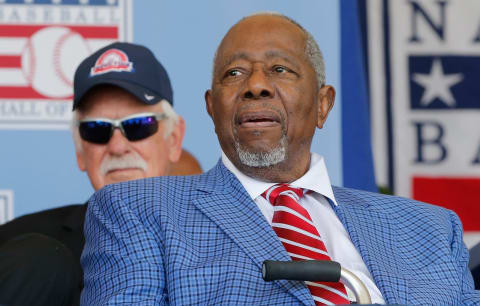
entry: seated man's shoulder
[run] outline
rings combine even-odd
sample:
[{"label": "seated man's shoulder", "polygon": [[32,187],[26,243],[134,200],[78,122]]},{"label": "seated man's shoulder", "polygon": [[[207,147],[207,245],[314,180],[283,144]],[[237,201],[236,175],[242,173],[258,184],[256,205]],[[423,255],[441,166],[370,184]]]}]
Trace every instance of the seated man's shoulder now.
[{"label": "seated man's shoulder", "polygon": [[57,232],[59,227],[65,223],[67,219],[71,218],[73,214],[78,214],[78,218],[83,219],[86,208],[86,204],[75,204],[46,210],[22,216],[0,226],[0,244],[20,234],[32,232],[42,233],[48,235]]},{"label": "seated man's shoulder", "polygon": [[[406,250],[410,250],[412,254],[417,254],[423,258],[429,258],[442,247],[446,250],[450,249],[453,240],[460,242],[462,234],[462,228],[461,223],[457,215],[452,211],[442,207],[401,197],[374,193],[344,188],[339,189],[335,188],[335,197],[340,206],[345,204],[349,206],[347,209],[354,218],[358,218],[363,223],[373,222],[384,227],[388,235],[395,235],[397,241],[401,242],[402,248]],[[437,258],[436,255],[431,258]],[[374,233],[373,229],[370,233]]]},{"label": "seated man's shoulder", "polygon": [[175,194],[180,194],[184,192],[189,194],[197,188],[205,179],[205,173],[200,175],[182,176],[165,176],[153,177],[136,180],[122,182],[106,186],[95,193],[98,194],[118,194],[123,198],[127,198],[133,194],[139,195],[140,194],[149,197],[155,197],[160,195],[159,192],[166,193],[164,192],[176,191]]},{"label": "seated man's shoulder", "polygon": [[350,203],[353,205],[363,203],[374,209],[400,217],[403,216],[410,219],[415,218],[421,219],[424,218],[429,218],[446,219],[441,221],[451,222],[451,218],[454,213],[451,211],[445,208],[431,204],[418,201],[411,199],[398,196],[381,194],[342,187],[334,187],[335,195],[338,202]]},{"label": "seated man's shoulder", "polygon": [[91,208],[96,207],[102,210],[114,212],[120,208],[143,214],[157,214],[162,211],[178,210],[189,209],[191,202],[202,194],[202,186],[209,183],[208,172],[200,175],[184,176],[171,176],[155,177],[123,182],[106,186],[95,193],[89,201]]}]

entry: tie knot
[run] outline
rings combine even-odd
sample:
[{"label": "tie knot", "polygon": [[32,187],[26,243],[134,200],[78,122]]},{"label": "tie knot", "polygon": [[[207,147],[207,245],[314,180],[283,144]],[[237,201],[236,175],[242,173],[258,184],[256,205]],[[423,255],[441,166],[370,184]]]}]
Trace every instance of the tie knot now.
[{"label": "tie knot", "polygon": [[306,190],[302,188],[293,187],[287,184],[278,184],[271,187],[265,191],[262,195],[265,199],[267,199],[270,203],[274,205],[276,204],[276,200],[281,196],[288,196],[293,199],[298,203],[300,199],[301,198],[302,198]]}]

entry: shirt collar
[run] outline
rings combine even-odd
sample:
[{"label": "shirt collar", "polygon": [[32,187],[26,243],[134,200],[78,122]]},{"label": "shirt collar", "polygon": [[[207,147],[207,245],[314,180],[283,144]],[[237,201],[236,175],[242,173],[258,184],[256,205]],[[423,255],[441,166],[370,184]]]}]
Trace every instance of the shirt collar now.
[{"label": "shirt collar", "polygon": [[[328,174],[324,159],[322,156],[316,153],[311,153],[311,159],[309,169],[303,176],[290,184],[295,187],[303,188],[311,190],[329,199],[337,206]],[[254,200],[270,187],[277,183],[266,182],[250,177],[244,174],[239,170],[235,166],[222,151],[222,161],[225,167],[233,173],[244,187],[249,195]]]}]

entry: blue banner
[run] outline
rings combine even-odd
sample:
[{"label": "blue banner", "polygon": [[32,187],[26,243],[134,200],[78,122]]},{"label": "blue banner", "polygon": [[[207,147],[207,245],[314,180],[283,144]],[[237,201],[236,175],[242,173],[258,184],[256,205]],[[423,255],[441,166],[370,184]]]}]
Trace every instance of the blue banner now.
[{"label": "blue banner", "polygon": [[357,1],[341,1],[340,7],[341,19],[341,77],[342,99],[342,158],[343,180],[343,186],[371,191],[377,191],[374,174],[371,142],[368,94],[366,79],[366,70],[364,66],[364,56],[362,46],[358,7],[357,6]]}]

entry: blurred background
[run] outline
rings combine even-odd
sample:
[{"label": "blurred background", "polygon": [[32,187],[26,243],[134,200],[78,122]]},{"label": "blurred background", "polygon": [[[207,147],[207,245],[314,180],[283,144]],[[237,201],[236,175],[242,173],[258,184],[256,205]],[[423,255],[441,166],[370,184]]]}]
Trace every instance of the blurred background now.
[{"label": "blurred background", "polygon": [[466,232],[465,240],[470,247],[480,240],[480,89],[476,82],[480,68],[480,2],[474,0],[426,1],[416,0],[260,0],[229,1],[87,0],[0,0],[0,224],[18,216],[49,208],[85,202],[93,192],[86,175],[78,170],[70,130],[72,83],[74,70],[82,58],[114,40],[128,41],[144,45],[151,49],[168,71],[174,90],[174,109],[185,118],[187,125],[184,147],[199,160],[204,170],[210,169],[220,158],[220,150],[212,123],[205,110],[204,93],[210,86],[213,54],[225,32],[242,17],[260,11],[276,11],[293,18],[313,34],[325,55],[327,83],[337,88],[336,104],[324,128],[316,133],[312,150],[323,155],[333,184],[413,198],[452,209],[460,215]]}]

